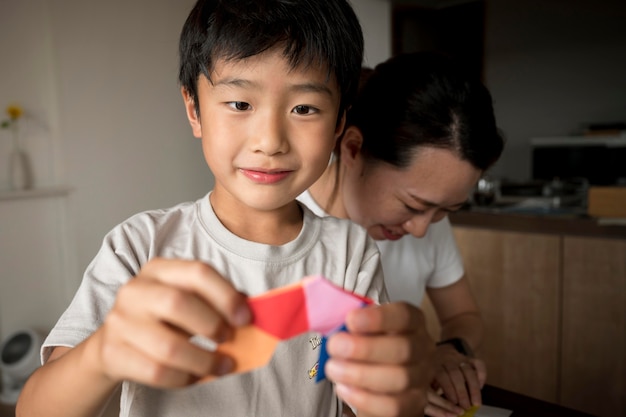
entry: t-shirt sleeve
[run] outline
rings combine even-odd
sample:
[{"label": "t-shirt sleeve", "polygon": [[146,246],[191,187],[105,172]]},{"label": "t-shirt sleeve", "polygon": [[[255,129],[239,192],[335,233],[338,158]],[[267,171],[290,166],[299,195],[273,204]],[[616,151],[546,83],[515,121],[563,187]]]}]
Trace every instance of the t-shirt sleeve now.
[{"label": "t-shirt sleeve", "polygon": [[364,295],[372,300],[377,304],[381,304],[389,302],[390,298],[387,291],[384,278],[380,252],[374,240],[365,233],[365,249],[357,279],[356,290],[357,293]]},{"label": "t-shirt sleeve", "polygon": [[142,261],[133,247],[131,234],[125,232],[124,227],[120,225],[107,234],[99,251],[85,271],[82,281],[70,304],[48,335],[41,348],[41,358],[42,364],[47,361],[54,347],[60,346],[69,347],[74,347],[87,338],[102,325],[107,314],[113,306],[118,289],[139,271]]},{"label": "t-shirt sleeve", "polygon": [[464,268],[461,256],[448,218],[447,217],[442,220],[430,226],[431,241],[434,251],[435,260],[433,273],[427,282],[427,287],[438,288],[444,287],[452,284],[458,281],[464,274]]}]

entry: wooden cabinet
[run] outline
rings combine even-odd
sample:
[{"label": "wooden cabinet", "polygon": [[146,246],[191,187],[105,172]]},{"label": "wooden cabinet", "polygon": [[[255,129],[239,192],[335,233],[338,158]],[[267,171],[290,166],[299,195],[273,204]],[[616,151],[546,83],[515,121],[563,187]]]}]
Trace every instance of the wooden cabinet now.
[{"label": "wooden cabinet", "polygon": [[558,346],[560,275],[559,238],[555,236],[463,228],[455,228],[455,236],[461,249],[470,283],[485,320],[485,342],[480,353],[489,364],[489,380],[491,384],[552,402],[556,401],[557,393]]},{"label": "wooden cabinet", "polygon": [[622,240],[572,237],[563,237],[563,305],[560,391],[562,404],[601,416],[626,416],[626,241]]},{"label": "wooden cabinet", "polygon": [[[486,338],[479,353],[488,363],[488,382],[493,385],[604,417],[626,417],[626,239],[569,236],[562,233],[538,233],[465,226],[456,224],[454,231],[465,265],[467,275],[485,321]],[[423,304],[430,332],[437,338],[438,328],[431,305],[427,300]]]}]

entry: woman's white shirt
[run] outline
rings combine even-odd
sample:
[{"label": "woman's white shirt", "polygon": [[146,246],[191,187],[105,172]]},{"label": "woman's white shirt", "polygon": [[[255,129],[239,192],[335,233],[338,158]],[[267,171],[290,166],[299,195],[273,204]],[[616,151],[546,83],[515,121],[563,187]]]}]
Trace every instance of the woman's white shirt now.
[{"label": "woman's white shirt", "polygon": [[[463,263],[447,216],[443,220],[430,225],[425,236],[421,238],[406,236],[401,239],[394,241],[377,240],[376,242],[381,252],[381,258],[386,285],[391,301],[407,301],[415,305],[421,305],[426,287],[433,288],[441,288],[452,284],[459,280],[464,274]],[[309,192],[305,191],[297,199],[302,202],[312,211],[319,216],[323,217],[328,215],[315,201]]]}]

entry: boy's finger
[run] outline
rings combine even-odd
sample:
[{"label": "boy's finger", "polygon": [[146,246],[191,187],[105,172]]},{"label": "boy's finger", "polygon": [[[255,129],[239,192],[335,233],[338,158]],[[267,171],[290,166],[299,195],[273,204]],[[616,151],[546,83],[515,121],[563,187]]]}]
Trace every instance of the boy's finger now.
[{"label": "boy's finger", "polygon": [[352,386],[341,384],[336,384],[336,392],[339,397],[356,409],[358,416],[380,416],[403,415],[421,415],[427,404],[426,393],[416,390],[407,391],[397,395],[375,393]]},{"label": "boy's finger", "polygon": [[422,311],[418,308],[403,302],[396,302],[387,304],[369,306],[351,311],[346,318],[346,325],[350,332],[357,333],[373,334],[378,333],[401,333],[412,332],[416,330],[425,331],[425,320]]},{"label": "boy's finger", "polygon": [[118,314],[129,317],[133,316],[145,321],[151,319],[162,322],[186,332],[189,336],[199,334],[220,342],[228,338],[229,332],[229,327],[222,316],[210,305],[201,298],[198,294],[154,280],[136,279],[121,288],[118,292],[118,301],[111,314]]},{"label": "boy's finger", "polygon": [[403,367],[372,364],[334,359],[330,359],[325,366],[325,370],[327,377],[335,383],[347,385],[374,392],[392,394],[407,391],[412,387],[419,386],[424,386],[421,382],[422,376],[419,372],[408,372]]},{"label": "boy's finger", "polygon": [[182,387],[189,384],[190,379],[189,374],[163,365],[146,356],[129,345],[121,344],[109,347],[106,353],[109,357],[107,370],[107,374],[111,375],[114,379],[125,380],[130,380],[160,388],[169,388]]},{"label": "boy's finger", "polygon": [[161,323],[148,320],[139,322],[138,325],[132,325],[126,320],[122,319],[116,314],[111,314],[107,319],[107,325],[114,325],[113,331],[124,332],[132,334],[131,338],[126,338],[124,343],[162,367],[201,377],[211,374],[224,373],[227,358],[223,358],[219,355],[201,348],[191,342],[188,334],[170,326],[165,326]]},{"label": "boy's finger", "polygon": [[246,301],[246,296],[235,289],[232,284],[225,279],[210,266],[204,262],[155,258],[148,262],[142,269],[141,275],[146,278],[158,280],[164,283],[191,291],[196,293],[204,299],[211,305],[231,324],[237,326],[248,324],[251,318],[251,313]]},{"label": "boy's finger", "polygon": [[412,348],[409,338],[404,335],[361,336],[361,335],[344,332],[339,332],[330,336],[327,342],[327,348],[328,352],[331,357],[355,361],[382,364],[407,364],[415,362],[421,357],[419,353]]}]

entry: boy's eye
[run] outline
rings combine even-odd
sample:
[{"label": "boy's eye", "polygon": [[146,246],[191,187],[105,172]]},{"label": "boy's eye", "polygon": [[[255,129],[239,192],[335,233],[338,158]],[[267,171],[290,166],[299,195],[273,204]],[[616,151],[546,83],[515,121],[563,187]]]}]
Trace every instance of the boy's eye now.
[{"label": "boy's eye", "polygon": [[237,110],[242,111],[249,110],[251,107],[249,103],[245,102],[237,101],[233,101],[235,102],[228,102],[228,105]]},{"label": "boy's eye", "polygon": [[302,115],[311,114],[316,112],[318,111],[314,108],[310,106],[304,105],[299,105],[295,107],[294,106],[293,112],[298,113],[296,114]]}]

